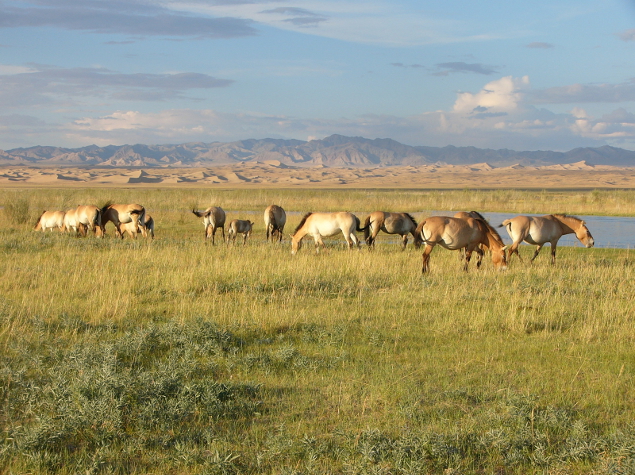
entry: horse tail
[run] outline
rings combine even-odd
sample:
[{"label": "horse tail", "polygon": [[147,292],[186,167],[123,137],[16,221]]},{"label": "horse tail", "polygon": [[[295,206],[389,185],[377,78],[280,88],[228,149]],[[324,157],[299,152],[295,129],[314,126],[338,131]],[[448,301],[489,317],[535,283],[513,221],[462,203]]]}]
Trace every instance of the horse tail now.
[{"label": "horse tail", "polygon": [[273,208],[270,208],[268,213],[269,221],[267,232],[268,234],[270,228],[271,230],[272,235],[275,230],[279,229],[274,210]]},{"label": "horse tail", "polygon": [[512,220],[508,219],[504,221],[498,226],[499,228],[503,227],[507,227],[508,231],[511,231],[511,221]]},{"label": "horse tail", "polygon": [[366,232],[368,228],[369,224],[367,224],[363,227],[360,227],[361,222],[359,218],[358,217],[354,215],[354,216],[356,223],[356,231],[358,232],[362,232],[366,233]]},{"label": "horse tail", "polygon": [[365,222],[364,233],[364,240],[367,241],[370,235],[370,223],[371,219],[370,215],[366,218]]}]

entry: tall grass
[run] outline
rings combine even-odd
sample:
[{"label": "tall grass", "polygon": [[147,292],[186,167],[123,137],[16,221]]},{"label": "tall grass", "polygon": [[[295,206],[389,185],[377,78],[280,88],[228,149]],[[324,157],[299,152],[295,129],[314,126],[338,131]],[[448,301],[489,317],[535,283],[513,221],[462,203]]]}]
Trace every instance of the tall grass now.
[{"label": "tall grass", "polygon": [[[7,473],[381,473],[627,473],[635,469],[634,316],[632,309],[633,255],[627,250],[560,248],[557,266],[550,266],[547,253],[530,265],[514,260],[506,273],[495,272],[487,256],[480,271],[462,272],[457,253],[434,249],[430,275],[421,276],[421,252],[381,239],[375,251],[346,251],[341,239],[328,240],[328,251],[316,255],[310,243],[292,258],[288,242],[276,246],[264,242],[264,225],[259,221],[247,246],[205,245],[201,220],[167,205],[167,198],[154,191],[138,199],[129,190],[102,190],[105,196],[77,195],[89,203],[113,196],[146,204],[158,221],[156,241],[79,238],[57,233],[38,233],[2,218],[0,230],[0,425],[0,467]],[[253,203],[276,199],[265,190],[258,197],[238,192],[226,202],[200,202],[248,212]],[[285,207],[300,210],[318,197],[302,193],[278,196]],[[386,208],[401,209],[402,194],[379,194]],[[23,195],[30,200],[56,200],[53,191]]]}]

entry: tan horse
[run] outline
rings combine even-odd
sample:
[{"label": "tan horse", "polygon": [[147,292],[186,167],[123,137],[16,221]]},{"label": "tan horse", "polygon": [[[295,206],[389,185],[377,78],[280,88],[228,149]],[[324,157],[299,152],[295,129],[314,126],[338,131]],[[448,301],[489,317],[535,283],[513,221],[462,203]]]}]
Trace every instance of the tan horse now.
[{"label": "tan horse", "polygon": [[76,236],[79,232],[79,223],[77,219],[77,208],[72,208],[67,210],[64,216],[63,224],[64,222],[63,230],[67,232],[74,232]]},{"label": "tan horse", "polygon": [[[105,234],[105,226],[108,222],[112,222],[116,229],[115,235],[123,239],[123,233],[121,229],[121,224],[134,223],[134,226],[144,226],[145,218],[145,209],[142,205],[136,204],[107,204],[101,209],[102,229],[103,233]],[[136,238],[136,234],[134,234],[134,238]]]},{"label": "tan horse", "polygon": [[[466,212],[460,211],[455,214],[454,217],[457,218],[465,219],[469,218],[480,219],[484,221],[488,221],[479,213],[475,211]],[[487,249],[487,246],[483,245],[484,244],[479,244],[477,252],[481,255],[483,251],[483,248]],[[465,249],[460,249],[460,260],[463,260],[465,257]]]},{"label": "tan horse", "polygon": [[211,237],[213,245],[215,243],[215,233],[217,229],[221,229],[222,233],[223,241],[225,240],[225,229],[224,229],[226,217],[225,212],[219,207],[213,206],[202,212],[200,211],[192,210],[192,213],[198,217],[202,217],[205,228],[205,239],[209,239]]},{"label": "tan horse", "polygon": [[[150,236],[152,241],[154,238],[154,220],[149,214],[145,214],[145,222],[143,226],[141,226],[141,223],[130,222],[128,223],[120,224],[120,228],[123,233],[128,233],[129,237],[135,238],[137,234],[141,233],[144,238]],[[120,237],[117,230],[115,230],[115,236]]]},{"label": "tan horse", "polygon": [[352,249],[353,244],[359,247],[359,241],[354,231],[364,231],[364,228],[360,228],[360,220],[354,214],[347,212],[335,212],[333,213],[308,213],[304,216],[291,237],[292,243],[292,254],[296,254],[301,247],[301,241],[306,235],[310,235],[314,238],[316,251],[319,252],[319,245],[326,247],[321,237],[328,237],[333,236],[341,232],[343,234],[349,249]]},{"label": "tan horse", "polygon": [[270,205],[265,210],[264,215],[264,219],[266,231],[266,238],[268,242],[270,237],[273,243],[278,237],[278,242],[282,242],[284,228],[286,221],[286,213],[282,207],[275,205]]},{"label": "tan horse", "polygon": [[43,233],[44,232],[50,229],[51,231],[57,227],[62,233],[64,230],[64,221],[65,211],[44,211],[40,216],[34,228],[36,231],[41,229]]},{"label": "tan horse", "polygon": [[236,219],[231,221],[228,228],[228,232],[227,243],[233,242],[235,245],[236,238],[238,234],[243,234],[243,245],[245,245],[247,238],[251,235],[252,229],[254,223],[250,221],[246,220],[238,220]]},{"label": "tan horse", "polygon": [[76,210],[76,219],[79,231],[82,236],[86,236],[88,231],[92,231],[97,234],[98,237],[102,237],[97,232],[97,228],[102,228],[102,210],[96,206],[90,205],[79,205]]},{"label": "tan horse", "polygon": [[419,248],[422,243],[420,238],[416,232],[417,224],[414,218],[409,213],[397,213],[391,212],[375,211],[366,218],[365,223],[364,238],[370,249],[374,248],[376,237],[380,230],[388,234],[399,234],[402,238],[402,250],[405,250],[408,240],[408,234],[412,234],[414,239],[413,243],[415,248]]},{"label": "tan horse", "polygon": [[486,246],[492,251],[492,261],[495,268],[502,270],[507,268],[506,247],[497,232],[485,220],[470,218],[460,218],[437,216],[433,216],[422,221],[416,230],[426,245],[423,255],[422,273],[429,272],[430,253],[437,244],[449,250],[465,249],[465,259],[464,270],[468,271],[468,265],[473,251],[477,250],[478,257],[477,268],[480,267],[483,253],[477,249],[480,243]]},{"label": "tan horse", "polygon": [[522,241],[537,246],[531,261],[536,258],[544,244],[549,242],[551,246],[551,263],[555,264],[556,251],[557,243],[562,235],[574,233],[578,239],[586,248],[590,248],[594,246],[594,240],[584,221],[576,217],[558,214],[539,217],[519,216],[504,221],[499,227],[505,227],[514,243],[510,246],[510,256],[515,253],[522,262],[522,259],[518,252],[518,247]]}]

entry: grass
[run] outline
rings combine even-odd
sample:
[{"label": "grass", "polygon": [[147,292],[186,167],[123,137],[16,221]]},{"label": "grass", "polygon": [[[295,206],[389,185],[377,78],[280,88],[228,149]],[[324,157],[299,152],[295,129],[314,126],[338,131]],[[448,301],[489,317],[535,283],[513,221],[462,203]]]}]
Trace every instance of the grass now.
[{"label": "grass", "polygon": [[[347,252],[339,240],[328,240],[328,252],[316,255],[309,243],[293,258],[288,241],[276,246],[264,242],[264,224],[257,218],[252,240],[245,246],[205,245],[201,221],[187,212],[190,204],[218,204],[238,214],[263,209],[262,202],[277,201],[289,210],[328,209],[345,195],[327,196],[319,209],[315,192],[229,192],[214,203],[210,192],[110,190],[78,190],[71,198],[56,190],[28,191],[20,195],[33,211],[40,203],[97,202],[115,197],[146,204],[157,221],[156,242],[83,238],[31,231],[31,224],[13,223],[7,214],[0,216],[0,428],[0,471],[8,473],[348,474],[495,473],[632,473],[635,467],[634,341],[632,295],[635,268],[630,250],[560,248],[557,266],[551,266],[546,252],[531,265],[514,260],[506,273],[495,272],[486,256],[482,270],[463,273],[456,253],[434,249],[429,276],[420,275],[421,253],[380,238],[375,251]],[[366,205],[363,191],[354,191],[351,209],[419,209],[405,207],[406,192],[369,192]],[[412,193],[422,206],[457,203],[457,210],[466,191]],[[551,199],[576,213],[577,194],[552,194]],[[601,192],[606,214],[627,194]],[[498,202],[499,191],[481,195],[485,203]],[[290,229],[300,215],[289,218]]]}]

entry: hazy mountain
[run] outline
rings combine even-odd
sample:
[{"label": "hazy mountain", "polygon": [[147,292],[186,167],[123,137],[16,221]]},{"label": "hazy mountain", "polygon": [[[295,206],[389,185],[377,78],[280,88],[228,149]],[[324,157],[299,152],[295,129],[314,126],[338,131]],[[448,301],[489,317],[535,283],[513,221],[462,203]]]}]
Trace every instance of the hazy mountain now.
[{"label": "hazy mountain", "polygon": [[75,149],[41,146],[0,151],[0,165],[115,167],[209,167],[215,165],[257,161],[261,162],[272,161],[291,166],[360,167],[413,166],[438,163],[461,165],[487,163],[492,166],[507,166],[516,164],[534,166],[575,163],[583,161],[591,165],[635,166],[635,152],[608,146],[596,148],[578,148],[567,152],[498,150],[448,146],[444,147],[408,146],[390,139],[371,139],[333,135],[320,140],[305,141],[295,140],[267,139],[257,140],[253,139],[234,142],[190,143],[175,145],[131,145],[99,147],[94,145]]}]

